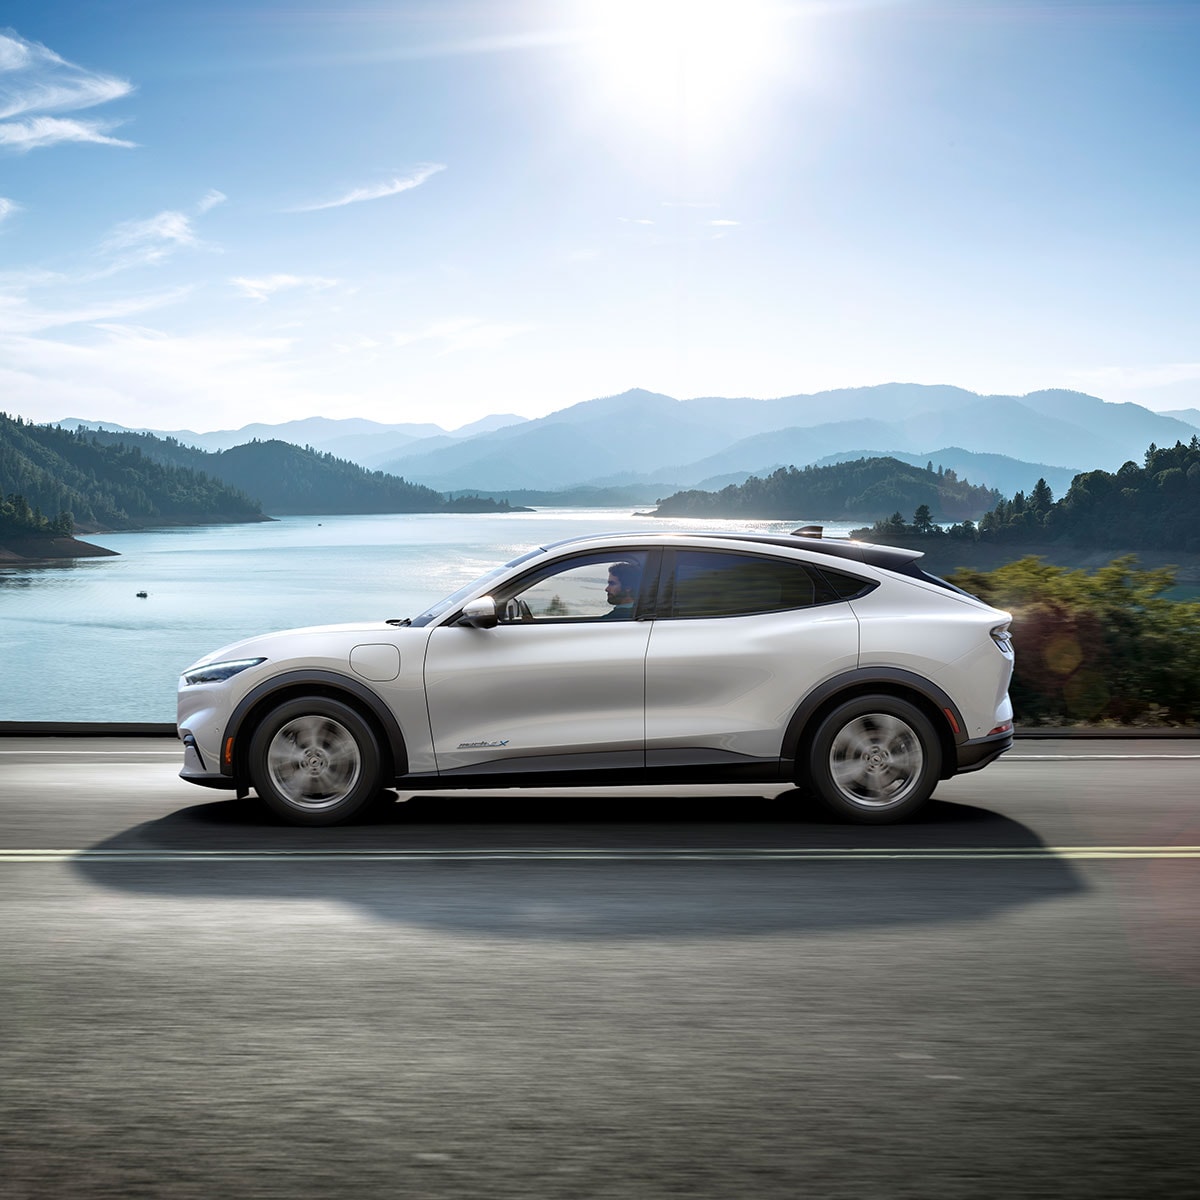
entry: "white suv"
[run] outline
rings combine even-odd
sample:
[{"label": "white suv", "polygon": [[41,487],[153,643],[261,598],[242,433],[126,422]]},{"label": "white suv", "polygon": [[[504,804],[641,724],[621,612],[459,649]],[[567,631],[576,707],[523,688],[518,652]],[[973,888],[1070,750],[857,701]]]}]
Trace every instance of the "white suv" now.
[{"label": "white suv", "polygon": [[986,766],[1012,745],[1012,711],[1007,692],[1013,665],[1009,615],[918,569],[916,552],[821,537],[818,527],[791,535],[646,533],[580,538],[533,550],[457,591],[415,618],[309,628],[263,635],[221,649],[183,671],[178,698],[178,727],[185,749],[182,778],[246,795],[251,787],[275,812],[293,823],[326,826],[349,818],[389,788],[786,782],[811,790],[834,812],[855,822],[886,823],[909,815],[928,799],[940,779]]}]

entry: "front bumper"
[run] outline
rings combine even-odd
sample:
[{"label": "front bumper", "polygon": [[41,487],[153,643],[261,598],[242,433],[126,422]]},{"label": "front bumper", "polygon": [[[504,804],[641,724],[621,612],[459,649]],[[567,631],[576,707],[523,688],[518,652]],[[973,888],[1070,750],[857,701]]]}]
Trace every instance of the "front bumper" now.
[{"label": "front bumper", "polygon": [[185,781],[206,787],[228,790],[233,790],[237,785],[233,777],[210,769],[206,763],[193,734],[183,729],[180,733],[184,748],[184,762],[179,776]]},{"label": "front bumper", "polygon": [[229,776],[208,774],[200,775],[180,771],[180,777],[190,783],[205,787],[232,791],[238,787],[235,780]]},{"label": "front bumper", "polygon": [[967,773],[979,770],[987,766],[1012,747],[1014,738],[1013,731],[1009,729],[1003,733],[982,738],[969,740],[957,745],[957,762],[955,774]]}]

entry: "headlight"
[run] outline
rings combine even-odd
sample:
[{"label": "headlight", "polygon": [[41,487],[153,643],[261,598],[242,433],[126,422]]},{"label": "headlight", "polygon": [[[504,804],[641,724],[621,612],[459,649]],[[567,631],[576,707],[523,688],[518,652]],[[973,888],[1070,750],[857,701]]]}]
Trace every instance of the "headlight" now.
[{"label": "headlight", "polygon": [[222,682],[247,669],[258,665],[267,660],[262,657],[213,663],[187,670],[182,675],[183,682],[188,685],[207,683]]},{"label": "headlight", "polygon": [[1008,621],[991,629],[990,636],[1003,653],[1008,654],[1013,653],[1012,636]]}]

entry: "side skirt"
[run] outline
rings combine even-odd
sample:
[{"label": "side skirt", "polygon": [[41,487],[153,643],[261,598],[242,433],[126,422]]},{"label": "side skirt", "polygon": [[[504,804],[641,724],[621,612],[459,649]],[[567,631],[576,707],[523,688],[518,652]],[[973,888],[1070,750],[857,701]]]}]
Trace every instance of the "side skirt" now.
[{"label": "side skirt", "polygon": [[708,784],[775,784],[791,782],[794,766],[791,760],[769,759],[749,762],[709,764],[697,763],[656,767],[577,770],[517,770],[518,759],[511,769],[493,772],[449,773],[442,775],[408,775],[396,778],[392,786],[403,791],[445,790],[450,789],[563,788],[615,786],[658,786]]}]

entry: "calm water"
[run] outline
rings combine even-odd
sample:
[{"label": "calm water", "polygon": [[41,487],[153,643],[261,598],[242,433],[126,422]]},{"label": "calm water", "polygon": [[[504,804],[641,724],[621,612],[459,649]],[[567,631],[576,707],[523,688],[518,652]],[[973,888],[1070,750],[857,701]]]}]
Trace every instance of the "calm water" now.
[{"label": "calm water", "polygon": [[[0,663],[3,667],[0,720],[173,721],[178,673],[198,657],[242,637],[272,629],[413,615],[475,576],[533,546],[581,534],[616,530],[731,527],[721,521],[663,522],[631,515],[629,510],[563,509],[521,514],[456,515],[442,514],[294,517],[275,522],[88,536],[87,540],[119,552],[120,556],[35,567],[0,567]],[[739,529],[786,530],[806,522],[737,522]],[[828,523],[828,533],[845,533],[850,526]]]}]

